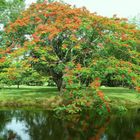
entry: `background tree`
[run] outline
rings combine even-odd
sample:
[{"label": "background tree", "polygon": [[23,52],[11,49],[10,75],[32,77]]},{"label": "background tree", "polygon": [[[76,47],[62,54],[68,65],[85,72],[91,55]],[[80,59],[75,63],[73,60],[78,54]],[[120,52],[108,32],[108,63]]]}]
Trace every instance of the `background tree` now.
[{"label": "background tree", "polygon": [[[140,30],[140,14],[135,15],[137,16],[131,17],[129,18],[128,23],[130,23],[134,25],[134,27],[135,25],[137,29]],[[138,51],[140,52],[140,46],[139,48],[140,44],[140,41],[138,41],[136,46]]]},{"label": "background tree", "polygon": [[5,25],[9,22],[14,22],[17,18],[19,15],[19,13],[25,9],[25,1],[23,0],[7,0],[9,1],[5,0],[1,0],[0,3],[0,23],[4,24]]},{"label": "background tree", "polygon": [[0,3],[0,47],[4,45],[5,41],[5,38],[3,38],[4,31],[4,27],[10,22],[14,22],[22,11],[25,9],[25,1],[23,0],[1,0]]},{"label": "background tree", "polygon": [[[0,31],[0,59],[4,54],[8,55],[9,51],[5,52],[2,50],[5,50],[5,45],[8,39],[5,35],[5,33],[4,29],[6,25],[10,22],[14,22],[17,18],[21,12],[22,11],[25,9],[25,1],[23,0],[1,0],[0,3],[0,28],[1,26]],[[5,82],[7,81],[9,85],[12,82],[8,80],[10,79],[4,79],[6,78],[5,71],[4,69],[9,67],[9,63],[4,61],[5,58],[2,58],[0,62],[0,76],[1,74],[0,78],[1,83]]]},{"label": "background tree", "polygon": [[140,28],[140,14],[135,15],[137,16],[131,17],[130,17],[128,21],[130,22],[128,23],[135,24],[139,30]]},{"label": "background tree", "polygon": [[23,84],[24,84],[24,78],[26,78],[26,75],[25,75],[27,72],[28,68],[24,66],[24,63],[23,65],[21,61],[21,63],[17,61],[11,64],[9,65],[11,66],[6,67],[5,66],[0,74],[1,84],[7,85],[9,86],[13,85],[17,85],[17,87],[18,89],[20,85]]},{"label": "background tree", "polygon": [[46,82],[47,84],[47,82],[49,79],[49,77],[44,77],[39,74],[39,73],[34,70],[30,68],[31,69],[26,70],[26,72],[24,74],[23,84],[25,84],[31,86],[43,86]]}]

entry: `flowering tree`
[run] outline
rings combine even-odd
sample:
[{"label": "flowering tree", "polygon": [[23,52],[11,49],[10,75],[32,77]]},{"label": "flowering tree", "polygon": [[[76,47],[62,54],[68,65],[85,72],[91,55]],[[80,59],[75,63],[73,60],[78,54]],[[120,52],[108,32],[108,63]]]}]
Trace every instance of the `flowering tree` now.
[{"label": "flowering tree", "polygon": [[138,85],[139,81],[138,75],[140,74],[139,68],[140,58],[139,60],[140,55],[138,46],[140,37],[140,31],[136,29],[133,25],[127,23],[125,19],[120,19],[115,16],[110,19],[106,17],[99,16],[94,13],[90,13],[89,11],[84,8],[75,8],[69,5],[56,2],[48,4],[44,3],[33,4],[25,11],[22,14],[15,22],[12,22],[7,26],[6,31],[7,43],[6,41],[5,49],[0,52],[4,52],[1,57],[0,62],[7,60],[5,59],[12,60],[21,57],[20,59],[27,62],[32,67],[37,70],[40,74],[53,76],[52,77],[57,86],[60,91],[64,84],[64,80],[66,85],[72,85],[77,82],[81,87],[81,84],[94,86],[94,88],[98,87],[103,78],[104,80],[110,73],[113,78],[118,78],[132,84]]}]

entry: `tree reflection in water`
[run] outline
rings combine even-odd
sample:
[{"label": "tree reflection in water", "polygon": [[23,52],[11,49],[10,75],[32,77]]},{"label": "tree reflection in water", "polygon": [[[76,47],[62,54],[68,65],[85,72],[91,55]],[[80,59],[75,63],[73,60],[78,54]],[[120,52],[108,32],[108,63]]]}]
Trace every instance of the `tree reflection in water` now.
[{"label": "tree reflection in water", "polygon": [[[140,133],[140,116],[139,114],[135,115],[126,115],[119,117],[120,116],[104,117],[99,117],[94,115],[90,113],[84,113],[84,115],[73,117],[71,117],[69,121],[64,119],[59,119],[53,116],[52,114],[45,111],[37,111],[29,110],[31,111],[19,110],[12,110],[10,111],[0,111],[0,140],[134,140],[132,139],[138,140]],[[11,127],[7,127],[11,125],[11,124],[15,126],[15,128]],[[19,126],[21,131],[19,134]]]}]

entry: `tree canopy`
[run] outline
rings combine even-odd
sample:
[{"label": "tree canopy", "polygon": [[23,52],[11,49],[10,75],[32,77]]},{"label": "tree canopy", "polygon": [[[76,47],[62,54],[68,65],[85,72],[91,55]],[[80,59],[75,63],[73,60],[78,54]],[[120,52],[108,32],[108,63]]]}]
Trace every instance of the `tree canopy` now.
[{"label": "tree canopy", "polygon": [[2,50],[0,50],[1,54],[0,62],[11,61],[13,64],[15,59],[21,61],[29,65],[39,72],[40,74],[52,76],[53,79],[57,86],[60,91],[64,83],[70,85],[74,83],[85,85],[98,86],[98,82],[104,83],[107,82],[107,79],[116,81],[122,84],[123,82],[128,86],[133,85],[139,87],[140,61],[140,51],[139,47],[140,39],[140,31],[132,24],[127,24],[127,19],[121,18],[121,19],[115,16],[111,18],[104,17],[100,16],[95,13],[90,13],[87,9],[83,8],[75,8],[70,5],[62,3],[56,2],[47,4],[43,3],[32,4],[28,9],[26,9],[19,18],[15,21],[10,23],[6,28],[6,36],[7,40]]}]

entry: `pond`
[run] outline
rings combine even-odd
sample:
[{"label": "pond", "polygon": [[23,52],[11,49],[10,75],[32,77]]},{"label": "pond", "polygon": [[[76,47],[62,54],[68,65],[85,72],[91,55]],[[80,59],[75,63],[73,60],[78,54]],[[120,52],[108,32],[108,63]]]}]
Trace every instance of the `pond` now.
[{"label": "pond", "polygon": [[140,113],[138,112],[128,113],[124,115],[111,115],[110,117],[104,116],[99,117],[91,114],[84,114],[80,116],[70,117],[69,116],[69,120],[61,119],[59,119],[53,115],[53,114],[43,110],[33,111],[35,110],[1,110],[0,113],[0,140],[140,140]]}]

